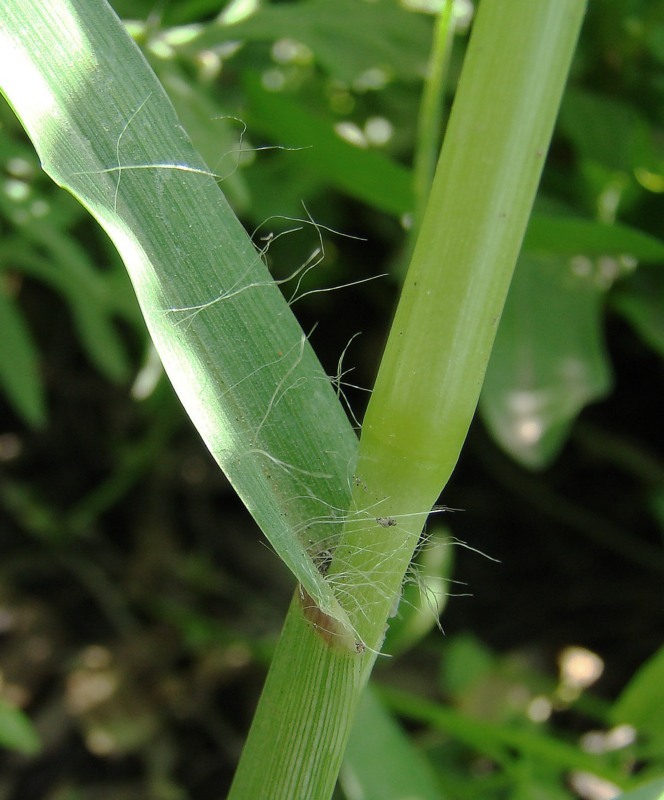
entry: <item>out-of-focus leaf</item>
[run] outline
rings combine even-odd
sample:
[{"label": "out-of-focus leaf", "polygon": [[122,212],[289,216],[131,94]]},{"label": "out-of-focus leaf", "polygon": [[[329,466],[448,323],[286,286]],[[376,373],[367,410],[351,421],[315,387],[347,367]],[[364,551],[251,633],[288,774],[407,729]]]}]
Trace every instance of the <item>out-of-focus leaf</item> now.
[{"label": "out-of-focus leaf", "polygon": [[382,69],[388,77],[414,78],[423,76],[430,47],[431,31],[430,21],[423,16],[409,12],[392,0],[368,3],[355,0],[310,0],[304,3],[262,6],[259,11],[243,21],[233,25],[214,24],[206,27],[199,37],[187,44],[186,50],[195,52],[215,47],[221,42],[230,40],[245,41],[275,41],[281,39],[295,40],[307,46],[313,53],[318,63],[337,79],[350,83],[371,69]]},{"label": "out-of-focus leaf", "polygon": [[302,218],[304,211],[302,202],[306,200],[307,207],[316,201],[329,185],[298,159],[303,150],[291,154],[285,153],[283,158],[258,158],[246,172],[246,179],[252,199],[251,205],[247,212],[247,217],[253,221],[256,226],[261,226],[261,231],[264,235],[262,225],[268,220],[277,226],[280,217],[285,228],[289,217]]},{"label": "out-of-focus leaf", "polygon": [[642,786],[634,790],[621,794],[614,799],[616,800],[664,800],[664,778],[662,778]]},{"label": "out-of-focus leaf", "polygon": [[587,257],[616,257],[629,258],[642,262],[664,261],[664,242],[629,226],[618,224],[609,225],[586,219],[543,215],[533,215],[529,223],[523,245],[523,251],[529,253],[555,253],[560,256],[573,256],[581,254]]},{"label": "out-of-focus leaf", "polygon": [[340,190],[378,209],[397,215],[410,211],[413,206],[413,193],[411,175],[409,170],[377,151],[365,150],[351,144],[336,134],[330,122],[316,117],[293,98],[281,93],[267,91],[255,80],[247,80],[246,86],[249,105],[247,121],[251,128],[271,138],[274,142],[287,147],[303,148],[292,154],[303,169],[309,170]]},{"label": "out-of-focus leaf", "polygon": [[575,262],[568,259],[524,256],[519,261],[501,321],[488,369],[480,403],[483,417],[497,442],[519,462],[532,468],[541,468],[551,462],[563,445],[572,422],[583,406],[607,394],[611,381],[609,365],[601,335],[601,302],[603,283],[590,259],[585,259],[575,273]]},{"label": "out-of-focus leaf", "polygon": [[[539,215],[532,217],[524,242],[522,256],[511,288],[487,374],[480,408],[496,440],[519,461],[531,467],[546,467],[562,447],[573,420],[583,406],[605,394],[610,384],[610,371],[601,336],[601,305],[603,293],[625,272],[634,268],[638,262],[664,262],[664,242],[625,225],[608,225],[588,220],[556,216]],[[661,313],[664,288],[662,272],[642,266],[618,290],[616,305],[652,345],[664,347],[664,324]]]},{"label": "out-of-focus leaf", "polygon": [[645,266],[638,269],[635,274],[621,285],[612,300],[612,305],[626,318],[639,334],[644,341],[664,358],[664,270],[662,266],[652,267]]},{"label": "out-of-focus leaf", "polygon": [[4,283],[4,276],[0,273],[0,352],[0,385],[15,409],[27,424],[37,428],[46,422],[46,411],[44,394],[39,372],[39,356],[16,302],[7,292]]},{"label": "out-of-focus leaf", "polygon": [[[3,249],[2,260],[11,260],[20,271],[45,283],[58,292],[70,308],[81,344],[95,367],[110,381],[119,382],[129,377],[130,364],[125,345],[113,319],[116,314],[139,324],[140,316],[129,283],[125,278],[122,286],[113,278],[113,274],[96,269],[85,252],[73,239],[53,225],[46,223],[40,226],[25,226],[25,239],[36,246],[32,249],[24,248],[24,242],[17,248],[11,243]],[[45,251],[48,257],[39,254]]]},{"label": "out-of-focus leaf", "polygon": [[432,532],[413,564],[410,578],[404,586],[401,599],[394,618],[390,622],[383,647],[383,651],[391,655],[399,654],[412,647],[425,636],[438,623],[439,617],[447,603],[449,588],[448,582],[453,568],[453,542],[448,532],[439,529]]},{"label": "out-of-focus leaf", "polygon": [[653,753],[661,754],[664,749],[664,671],[664,647],[662,647],[639,669],[611,709],[610,717],[617,724],[628,723],[634,726],[640,734],[645,734],[649,739],[649,746]]},{"label": "out-of-focus leaf", "polygon": [[444,800],[431,766],[424,756],[411,742],[369,686],[362,697],[348,743],[339,780],[348,800]]},{"label": "out-of-focus leaf", "polygon": [[508,752],[517,752],[520,759],[528,758],[541,774],[544,769],[549,770],[568,771],[572,769],[587,771],[620,785],[624,785],[624,774],[594,754],[585,752],[577,746],[548,734],[530,724],[517,725],[498,723],[466,714],[449,707],[398,689],[381,686],[378,693],[387,708],[405,718],[420,722],[446,732],[456,740],[488,755],[492,758],[502,760],[508,758]]},{"label": "out-of-focus leaf", "polygon": [[613,98],[570,88],[566,93],[561,106],[559,125],[574,145],[577,152],[583,158],[599,163],[612,170],[622,171],[628,174],[638,167],[653,168],[658,162],[648,121],[634,108]]},{"label": "out-of-focus leaf", "polygon": [[662,183],[662,159],[656,149],[648,121],[632,106],[608,97],[578,90],[570,90],[565,94],[558,125],[575,150],[577,175],[581,179],[578,186],[586,196],[589,211],[604,221],[613,222],[619,212],[633,207],[644,192],[643,187],[653,182]]},{"label": "out-of-focus leaf", "polygon": [[462,696],[472,686],[496,669],[496,659],[489,649],[475,638],[469,635],[457,635],[451,640],[446,648],[446,654],[441,666],[441,678],[446,695],[456,699]]},{"label": "out-of-focus leaf", "polygon": [[[0,164],[11,177],[5,183],[5,191],[0,192],[0,217],[6,218],[8,225],[0,252],[0,267],[20,275],[28,275],[47,285],[60,295],[71,311],[80,343],[97,369],[109,380],[118,382],[129,377],[130,365],[125,343],[116,326],[115,316],[121,318],[141,330],[145,330],[130,284],[114,253],[112,262],[117,265],[115,270],[108,269],[105,259],[102,267],[69,235],[69,231],[79,222],[85,211],[68,195],[56,194],[52,184],[45,184],[45,178],[39,169],[35,153],[20,143],[3,136],[0,140]],[[12,182],[17,185],[14,192],[7,191],[6,186]]]},{"label": "out-of-focus leaf", "polygon": [[27,755],[33,755],[39,752],[41,748],[41,744],[38,734],[29,718],[21,711],[0,698],[0,747],[17,751]]},{"label": "out-of-focus leaf", "polygon": [[[203,18],[218,14],[220,5],[228,6],[230,2],[221,3],[217,0],[180,0],[176,3],[168,3],[159,8],[159,14],[164,25],[179,25],[196,22]],[[136,0],[114,0],[112,5],[121,18],[137,19]],[[143,16],[147,17],[154,14],[155,9],[150,0],[142,0],[145,4],[146,8]]]}]

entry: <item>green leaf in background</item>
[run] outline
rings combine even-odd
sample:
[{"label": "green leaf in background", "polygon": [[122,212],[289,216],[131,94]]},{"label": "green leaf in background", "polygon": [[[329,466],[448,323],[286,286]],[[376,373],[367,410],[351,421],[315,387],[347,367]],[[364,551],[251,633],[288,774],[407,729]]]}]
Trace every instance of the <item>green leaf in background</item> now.
[{"label": "green leaf in background", "polygon": [[383,651],[393,656],[401,653],[413,647],[437,625],[449,598],[449,583],[453,570],[453,540],[447,529],[435,527],[427,535],[425,544],[415,559],[406,580],[398,607],[394,616],[390,621],[383,647]]},{"label": "green leaf in background", "polygon": [[[519,462],[532,468],[541,468],[550,464],[563,446],[574,419],[584,406],[604,396],[610,388],[610,367],[603,343],[602,309],[605,295],[617,279],[634,270],[638,262],[664,261],[664,242],[628,226],[617,224],[610,225],[583,219],[542,215],[536,215],[530,221],[488,369],[480,404],[482,415],[496,441]],[[661,292],[649,295],[641,291],[638,299],[633,293],[625,305],[626,313],[636,325],[646,326],[654,339],[661,321],[657,313],[662,297]],[[639,286],[638,270],[627,285]]]},{"label": "green leaf in background", "polygon": [[8,276],[0,271],[0,339],[2,343],[0,350],[0,386],[18,414],[31,426],[38,427],[46,422],[46,406],[39,366],[39,355],[16,301],[8,292]]},{"label": "green leaf in background", "polygon": [[415,746],[390,714],[372,689],[368,687],[363,693],[349,740],[339,780],[347,800],[444,800],[433,770],[423,753]]},{"label": "green leaf in background", "polygon": [[298,147],[297,159],[301,168],[313,172],[341,191],[376,208],[398,216],[412,210],[414,201],[411,175],[410,171],[380,152],[362,149],[342,139],[334,130],[331,122],[317,117],[296,100],[282,92],[274,92],[264,89],[256,79],[248,79],[245,83],[248,102],[247,121],[251,128],[269,137],[276,143],[289,147]]},{"label": "green leaf in background", "polygon": [[664,778],[657,780],[649,783],[636,789],[619,795],[613,800],[664,800]]},{"label": "green leaf in background", "polygon": [[40,738],[32,723],[24,713],[0,698],[0,747],[17,751],[26,755],[33,755],[39,752],[41,748]]},{"label": "green leaf in background", "polygon": [[654,754],[661,754],[664,750],[664,647],[661,647],[637,672],[611,709],[610,716],[615,724],[629,723],[648,738],[647,749]]},{"label": "green leaf in background", "polygon": [[[13,124],[3,124],[4,135],[0,140],[0,163],[8,177],[0,194],[0,225],[3,229],[0,253],[0,269],[17,280],[17,301],[33,281],[41,283],[56,293],[69,308],[78,336],[78,341],[92,364],[111,382],[125,381],[129,378],[131,366],[126,344],[117,325],[120,319],[144,335],[145,329],[128,278],[115,253],[100,261],[99,250],[87,251],[72,237],[71,232],[85,217],[85,211],[71,197],[63,195],[41,172],[34,152],[25,147],[19,139],[24,133],[12,130],[19,124],[12,118]],[[4,116],[11,113],[2,99],[0,113]],[[106,246],[107,240],[101,235],[101,244]],[[16,311],[21,314],[20,303],[16,303]],[[13,366],[20,372],[17,360]]]},{"label": "green leaf in background", "polygon": [[561,106],[559,125],[572,142],[578,154],[584,158],[594,161],[609,169],[623,172],[628,175],[640,167],[654,167],[658,160],[648,121],[633,107],[615,99],[571,88],[566,93]]},{"label": "green leaf in background", "polygon": [[[425,698],[391,687],[381,686],[377,692],[387,708],[402,717],[430,725],[438,730],[446,732],[457,741],[485,754],[497,763],[509,764],[515,752],[520,760],[528,760],[540,774],[544,771],[554,771],[561,775],[571,770],[587,771],[621,786],[625,785],[625,777],[619,770],[596,755],[584,751],[575,745],[553,735],[525,719],[519,724],[508,724],[465,713]],[[471,786],[471,797],[476,797]]]},{"label": "green leaf in background", "polygon": [[199,36],[186,45],[186,49],[196,51],[215,47],[226,40],[259,41],[294,40],[307,46],[313,53],[318,63],[336,79],[351,83],[370,70],[382,70],[387,80],[396,75],[403,78],[419,78],[424,74],[431,36],[431,25],[424,17],[407,11],[394,0],[367,3],[354,0],[311,0],[303,4],[264,5],[255,13],[246,19],[233,25],[215,24],[207,26]]},{"label": "green leaf in background", "polygon": [[5,251],[5,255],[16,253],[16,260],[22,271],[58,291],[69,307],[79,340],[92,364],[110,381],[118,383],[129,379],[131,367],[125,343],[116,326],[116,316],[130,322],[140,330],[144,330],[129,282],[126,278],[120,284],[112,271],[100,269],[92,260],[90,254],[67,232],[47,222],[39,226],[31,226],[24,236],[33,246],[28,252],[20,253],[10,247]]},{"label": "green leaf in background", "polygon": [[567,256],[571,257],[581,254],[590,258],[606,257],[613,258],[627,257],[640,262],[664,261],[664,242],[637,229],[621,224],[605,224],[587,219],[539,214],[534,214],[530,219],[522,249],[526,253],[539,254],[554,253],[559,256]]},{"label": "green leaf in background", "polygon": [[453,698],[456,702],[477,683],[491,673],[496,667],[496,658],[488,648],[471,635],[456,635],[448,644],[445,657],[441,665],[441,679],[446,696]]},{"label": "green leaf in background", "polygon": [[[602,288],[593,281],[592,276],[575,275],[567,258],[526,256],[519,260],[498,331],[480,400],[481,413],[494,438],[517,461],[530,468],[542,468],[553,460],[563,445],[574,419],[584,406],[606,394],[611,382],[609,365],[602,338]],[[589,258],[580,262],[592,272],[594,268]]]},{"label": "green leaf in background", "polygon": [[633,326],[644,342],[662,357],[664,357],[664,268],[661,264],[657,266],[646,265],[641,267],[627,280],[621,283],[611,300],[611,305]]},{"label": "green leaf in background", "polygon": [[561,108],[559,127],[575,149],[582,184],[591,212],[604,222],[614,222],[617,214],[633,206],[643,189],[653,179],[661,185],[662,157],[657,151],[648,120],[631,105],[596,93],[572,89],[567,92]]}]

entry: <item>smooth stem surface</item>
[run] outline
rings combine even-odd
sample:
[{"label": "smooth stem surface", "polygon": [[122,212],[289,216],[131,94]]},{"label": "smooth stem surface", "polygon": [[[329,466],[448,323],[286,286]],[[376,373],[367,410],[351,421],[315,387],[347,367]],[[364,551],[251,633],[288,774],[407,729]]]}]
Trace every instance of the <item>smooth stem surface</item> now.
[{"label": "smooth stem surface", "polygon": [[508,10],[502,0],[483,0],[478,13],[423,223],[363,426],[353,497],[353,509],[373,508],[372,517],[364,525],[353,524],[331,567],[336,590],[363,640],[372,648],[380,648],[385,618],[400,588],[425,518],[452,473],[475,410],[495,334],[539,179],[585,6],[583,0],[512,1]]},{"label": "smooth stem surface", "polygon": [[300,598],[295,596],[230,796],[230,800],[325,800],[331,796],[358,699],[380,648],[388,615],[399,590],[425,518],[453,470],[475,409],[489,353],[532,203],[585,6],[583,0],[512,0],[507,11],[503,0],[482,0],[423,225],[362,432],[359,463],[353,483],[353,503],[343,539],[336,552],[327,577],[356,627],[358,644],[325,632],[334,626],[311,613],[305,621]]}]

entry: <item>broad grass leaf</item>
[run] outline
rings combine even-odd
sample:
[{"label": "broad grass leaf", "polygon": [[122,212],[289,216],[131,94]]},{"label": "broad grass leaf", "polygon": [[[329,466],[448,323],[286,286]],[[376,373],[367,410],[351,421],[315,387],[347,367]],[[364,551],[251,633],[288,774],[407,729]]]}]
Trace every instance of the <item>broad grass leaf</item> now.
[{"label": "broad grass leaf", "polygon": [[94,215],[113,241],[125,262],[150,333],[177,393],[209,449],[282,559],[324,612],[339,619],[348,631],[351,624],[313,560],[319,541],[328,537],[347,505],[358,442],[329,381],[257,249],[232,212],[216,181],[190,143],[162,86],[110,7],[105,2],[12,0],[4,5],[0,28],[0,84],[35,145],[47,174],[69,191]]},{"label": "broad grass leaf", "polygon": [[239,167],[245,147],[242,140],[244,129],[243,121],[229,116],[224,108],[220,107],[204,85],[191,80],[171,61],[159,61],[155,60],[154,67],[175,108],[178,117],[187,131],[195,148],[200,154],[212,172],[218,175],[224,192],[237,214],[247,213],[250,205],[250,198],[243,172]]}]

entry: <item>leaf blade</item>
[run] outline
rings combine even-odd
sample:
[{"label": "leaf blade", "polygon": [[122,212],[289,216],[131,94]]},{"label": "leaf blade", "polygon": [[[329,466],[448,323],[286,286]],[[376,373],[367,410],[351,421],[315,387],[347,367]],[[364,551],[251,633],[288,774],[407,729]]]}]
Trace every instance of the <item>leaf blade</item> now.
[{"label": "leaf blade", "polygon": [[37,148],[45,170],[85,205],[109,234],[127,267],[149,329],[176,391],[209,449],[277,551],[309,593],[326,612],[347,624],[347,617],[307,551],[330,532],[328,524],[309,525],[310,521],[345,507],[356,446],[356,439],[326,375],[258,253],[178,122],[170,102],[140,52],[106,2],[92,5],[81,0],[60,0],[45,5],[33,0],[7,3],[1,20],[0,84]]}]

